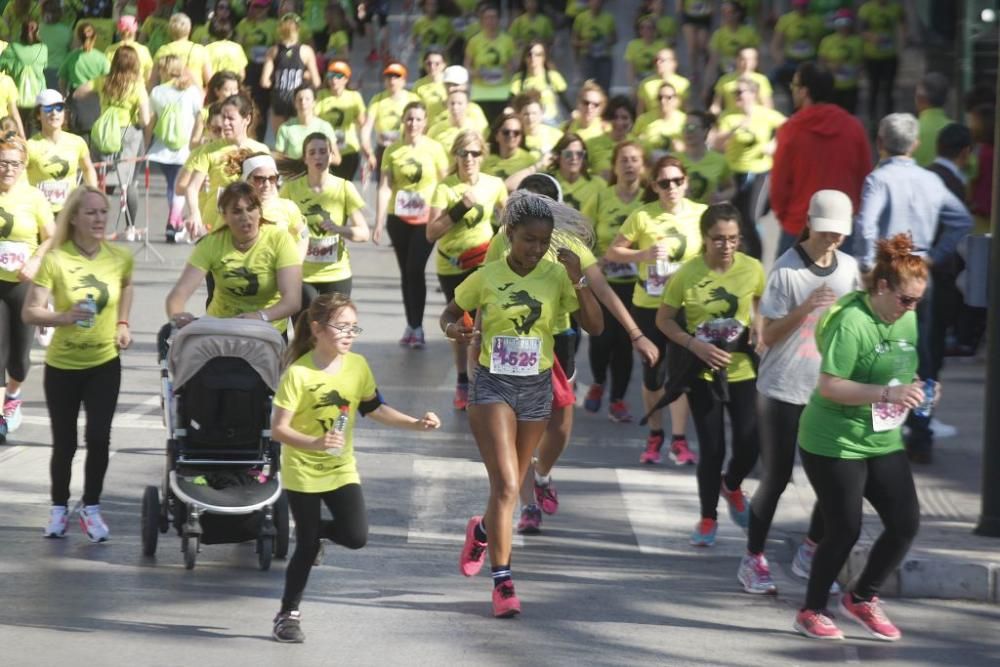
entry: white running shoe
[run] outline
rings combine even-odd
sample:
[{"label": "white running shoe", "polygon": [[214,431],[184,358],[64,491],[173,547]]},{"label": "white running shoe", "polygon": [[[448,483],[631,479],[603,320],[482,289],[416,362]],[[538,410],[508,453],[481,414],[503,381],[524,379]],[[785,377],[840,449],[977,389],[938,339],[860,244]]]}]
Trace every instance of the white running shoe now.
[{"label": "white running shoe", "polygon": [[178,244],[188,242],[186,243],[190,243],[190,237],[188,232],[186,228],[182,227],[175,231],[174,238],[174,242]]},{"label": "white running shoe", "polygon": [[44,536],[48,538],[60,538],[65,536],[68,523],[68,509],[64,506],[51,506],[49,521],[44,531]]},{"label": "white running shoe", "polygon": [[134,226],[128,226],[126,230],[126,241],[130,242],[134,242],[137,238],[137,234]]},{"label": "white running shoe", "polygon": [[942,422],[935,418],[931,418],[930,427],[936,439],[941,439],[953,437],[958,434],[958,429],[954,426]]},{"label": "white running shoe", "polygon": [[7,424],[8,433],[12,433],[18,429],[22,422],[22,412],[21,408],[22,400],[19,398],[12,398],[8,396],[4,402],[3,407],[3,416]]},{"label": "white running shoe", "polygon": [[84,506],[79,512],[79,519],[81,528],[91,542],[96,543],[107,541],[110,534],[108,527],[102,518],[99,505]]}]

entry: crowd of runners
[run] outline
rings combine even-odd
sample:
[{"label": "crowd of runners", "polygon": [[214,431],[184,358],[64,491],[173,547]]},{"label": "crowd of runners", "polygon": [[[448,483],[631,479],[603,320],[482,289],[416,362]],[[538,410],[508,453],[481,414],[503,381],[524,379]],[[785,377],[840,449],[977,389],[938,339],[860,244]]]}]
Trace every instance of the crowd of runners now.
[{"label": "crowd of runners", "polygon": [[[47,345],[43,383],[52,429],[50,538],[66,534],[79,407],[86,408],[86,461],[80,525],[91,542],[110,538],[99,507],[132,305],[133,257],[116,239],[106,179],[115,180],[125,213],[124,240],[139,238],[136,164],[152,162],[167,181],[167,216],[148,224],[169,243],[193,243],[190,257],[166,299],[166,316],[179,329],[199,316],[188,303],[205,282],[210,293],[205,315],[263,320],[283,332],[289,347],[272,420],[297,538],[272,636],[282,642],[303,642],[299,605],[322,538],[356,550],[367,542],[367,517],[354,455],[353,422],[358,414],[401,429],[436,429],[437,415],[409,416],[386,405],[365,359],[350,349],[362,332],[365,304],[352,301],[352,244],[391,244],[398,266],[402,301],[400,346],[419,351],[437,335],[451,340],[455,370],[454,410],[465,412],[490,480],[483,511],[469,518],[458,566],[463,576],[477,575],[489,557],[496,617],[520,613],[512,571],[512,533],[533,534],[559,509],[555,465],[572,438],[580,345],[587,336],[590,386],[579,386],[584,411],[649,425],[645,440],[636,439],[636,462],[695,467],[700,511],[692,520],[691,546],[714,545],[720,499],[749,539],[736,576],[747,593],[776,594],[764,550],[770,525],[798,453],[818,497],[808,534],[791,567],[810,583],[794,627],[811,638],[842,638],[827,601],[860,530],[863,498],[871,502],[885,525],[863,572],[840,596],[838,612],[885,641],[901,637],[880,606],[878,590],[905,555],[918,529],[919,511],[910,463],[930,464],[943,358],[976,351],[985,313],[961,302],[959,244],[989,221],[995,112],[991,90],[970,92],[961,123],[948,118],[949,80],[934,71],[921,77],[913,100],[920,117],[903,112],[895,81],[909,21],[895,1],[643,2],[630,25],[621,25],[600,0],[505,3],[425,0],[399,23],[389,22],[390,3],[312,0],[122,3],[9,0],[1,16],[9,42],[0,42],[0,250],[1,441],[17,430],[33,335]],[[446,302],[438,330],[424,331],[430,257]],[[347,430],[328,429],[341,412],[315,398],[335,390],[349,406]],[[778,224],[778,251],[766,275],[762,227]],[[382,90],[365,100],[355,68],[381,73]],[[625,403],[637,355],[641,365],[641,407]],[[741,488],[757,465],[761,478],[752,499]],[[618,41],[627,42],[623,66],[614,61]],[[373,182],[374,203],[361,194]]]}]

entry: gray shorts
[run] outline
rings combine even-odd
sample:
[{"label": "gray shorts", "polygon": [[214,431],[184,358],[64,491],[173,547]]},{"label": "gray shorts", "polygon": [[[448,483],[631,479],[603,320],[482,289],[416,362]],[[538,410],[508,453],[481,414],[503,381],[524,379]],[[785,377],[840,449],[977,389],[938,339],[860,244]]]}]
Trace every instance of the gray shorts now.
[{"label": "gray shorts", "polygon": [[469,405],[480,405],[500,403],[509,405],[515,414],[517,421],[547,421],[551,416],[552,395],[551,368],[533,376],[520,376],[498,375],[490,373],[489,369],[480,365],[477,369],[469,390]]}]

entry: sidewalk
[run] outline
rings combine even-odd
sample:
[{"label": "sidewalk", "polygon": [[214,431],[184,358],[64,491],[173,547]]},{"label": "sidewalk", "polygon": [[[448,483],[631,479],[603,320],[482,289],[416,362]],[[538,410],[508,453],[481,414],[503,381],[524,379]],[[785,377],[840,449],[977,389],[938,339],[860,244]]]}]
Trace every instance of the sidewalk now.
[{"label": "sidewalk", "polygon": [[[961,599],[1000,603],[1000,538],[981,537],[972,533],[980,512],[981,460],[983,428],[985,361],[982,355],[971,359],[949,358],[942,376],[943,397],[935,415],[942,421],[959,429],[956,436],[935,441],[934,464],[913,467],[921,511],[921,527],[910,552],[894,576],[885,584],[884,595],[889,596]],[[801,467],[796,465],[792,484],[783,497],[783,504],[794,504],[796,516],[785,512],[782,528],[796,547],[805,533],[815,496]],[[881,521],[866,502],[862,535],[841,575],[842,583],[859,575],[872,545],[881,531]]]}]

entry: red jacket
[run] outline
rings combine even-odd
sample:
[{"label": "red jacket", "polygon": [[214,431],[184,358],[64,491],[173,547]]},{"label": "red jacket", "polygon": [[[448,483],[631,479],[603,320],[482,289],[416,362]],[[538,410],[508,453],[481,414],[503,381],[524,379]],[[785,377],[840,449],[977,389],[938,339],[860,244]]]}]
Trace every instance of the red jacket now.
[{"label": "red jacket", "polygon": [[795,113],[777,132],[777,146],[771,174],[770,204],[784,231],[798,236],[806,225],[809,200],[814,193],[823,189],[835,189],[843,192],[851,198],[855,214],[859,210],[861,192],[865,178],[872,169],[872,152],[865,130],[859,120],[837,105],[823,103],[810,106]]}]

